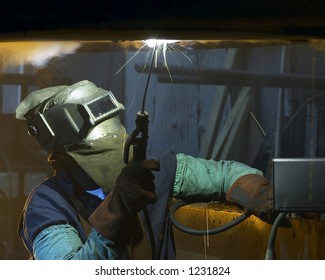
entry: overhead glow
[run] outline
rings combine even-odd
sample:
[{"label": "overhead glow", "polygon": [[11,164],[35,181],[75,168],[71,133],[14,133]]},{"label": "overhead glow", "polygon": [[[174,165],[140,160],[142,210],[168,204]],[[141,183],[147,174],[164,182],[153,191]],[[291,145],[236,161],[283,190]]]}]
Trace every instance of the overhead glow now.
[{"label": "overhead glow", "polygon": [[170,40],[154,39],[147,39],[149,40],[145,40],[146,45],[150,47],[150,48],[154,48],[156,45],[156,47],[159,46],[163,46],[168,44],[172,44],[178,42],[178,40]]},{"label": "overhead glow", "polygon": [[30,64],[36,67],[44,67],[51,58],[57,57],[61,57],[75,52],[79,48],[81,44],[76,42],[71,42],[49,41],[50,42],[34,41],[31,42],[25,41],[17,42],[0,42],[0,63],[3,68],[21,65],[26,64]]}]

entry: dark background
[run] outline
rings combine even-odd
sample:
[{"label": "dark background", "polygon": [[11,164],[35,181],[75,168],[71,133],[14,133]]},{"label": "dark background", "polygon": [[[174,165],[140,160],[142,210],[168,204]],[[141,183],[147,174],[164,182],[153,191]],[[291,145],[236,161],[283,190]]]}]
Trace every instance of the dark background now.
[{"label": "dark background", "polygon": [[[322,0],[290,0],[276,1],[256,0],[252,1],[248,0],[217,1],[209,0],[192,1],[176,0],[154,1],[55,1],[46,2],[34,0],[24,2],[8,1],[5,6],[0,12],[0,31],[2,36],[19,37],[25,37],[30,38],[32,32],[39,31],[46,31],[43,38],[49,36],[49,30],[56,31],[55,36],[64,36],[67,29],[74,32],[74,36],[97,36],[98,32],[109,29],[110,35],[120,39],[127,35],[128,39],[140,39],[148,34],[165,37],[174,36],[183,39],[190,36],[212,38],[219,36],[229,37],[234,36],[248,37],[265,36],[292,36],[302,38],[306,36],[314,36],[319,37],[324,35],[325,22],[324,18],[325,6]],[[39,37],[43,34],[33,34]]]}]

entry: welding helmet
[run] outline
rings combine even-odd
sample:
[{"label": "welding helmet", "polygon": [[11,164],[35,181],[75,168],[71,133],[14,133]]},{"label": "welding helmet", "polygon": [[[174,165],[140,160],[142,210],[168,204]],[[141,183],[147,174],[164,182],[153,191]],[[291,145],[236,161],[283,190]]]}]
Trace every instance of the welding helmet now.
[{"label": "welding helmet", "polygon": [[[108,191],[114,186],[115,180],[120,171],[125,165],[123,162],[123,148],[127,137],[125,129],[121,123],[118,115],[120,111],[124,109],[124,106],[116,100],[115,96],[111,92],[98,87],[90,81],[85,80],[69,86],[58,86],[41,89],[31,93],[21,102],[16,111],[16,119],[25,119],[28,129],[28,133],[36,138],[42,148],[51,152],[50,161],[60,160],[68,162],[67,156],[75,162],[92,180],[98,186]],[[74,173],[79,168],[73,168]]]}]

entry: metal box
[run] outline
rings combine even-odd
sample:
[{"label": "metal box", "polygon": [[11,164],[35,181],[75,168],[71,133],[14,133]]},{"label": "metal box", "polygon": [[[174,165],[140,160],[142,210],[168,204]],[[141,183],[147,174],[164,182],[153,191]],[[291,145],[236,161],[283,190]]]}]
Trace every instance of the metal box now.
[{"label": "metal box", "polygon": [[273,177],[274,199],[274,210],[280,212],[325,212],[325,158],[273,158]]}]

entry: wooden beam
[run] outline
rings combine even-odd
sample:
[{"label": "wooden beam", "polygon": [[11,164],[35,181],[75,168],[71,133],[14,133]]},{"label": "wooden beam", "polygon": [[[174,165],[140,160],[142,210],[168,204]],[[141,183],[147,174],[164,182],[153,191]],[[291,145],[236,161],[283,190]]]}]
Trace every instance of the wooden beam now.
[{"label": "wooden beam", "polygon": [[[217,160],[224,159],[220,157],[225,155],[221,150],[224,149],[227,141],[231,141],[231,137],[236,134],[236,130],[237,130],[242,120],[240,119],[242,118],[247,106],[242,106],[246,104],[250,96],[249,92],[251,87],[243,87],[230,113],[227,118],[226,122],[217,137],[212,151],[211,158]],[[229,151],[229,146],[225,148]]]},{"label": "wooden beam", "polygon": [[[218,130],[223,114],[223,110],[227,97],[227,86],[219,86],[217,89],[216,95],[213,103],[211,107],[209,116],[206,124],[205,131],[203,136],[199,153],[199,156],[203,158],[210,158],[212,152],[213,146],[216,140]],[[232,68],[238,55],[237,56],[238,50],[236,49],[229,49],[227,53],[225,61],[224,68],[228,69]]]},{"label": "wooden beam", "polygon": [[[228,135],[227,139],[224,143],[224,145],[220,151],[220,155],[219,158],[222,159],[230,159],[229,156],[230,155],[232,150],[236,144],[241,130],[246,120],[249,113],[251,99],[251,95],[249,94],[250,88],[248,87],[244,87],[246,88],[243,88],[240,94],[244,96],[240,99],[240,103],[236,102],[234,109],[235,118],[232,125]],[[245,136],[246,135],[241,135],[241,137]]]}]

